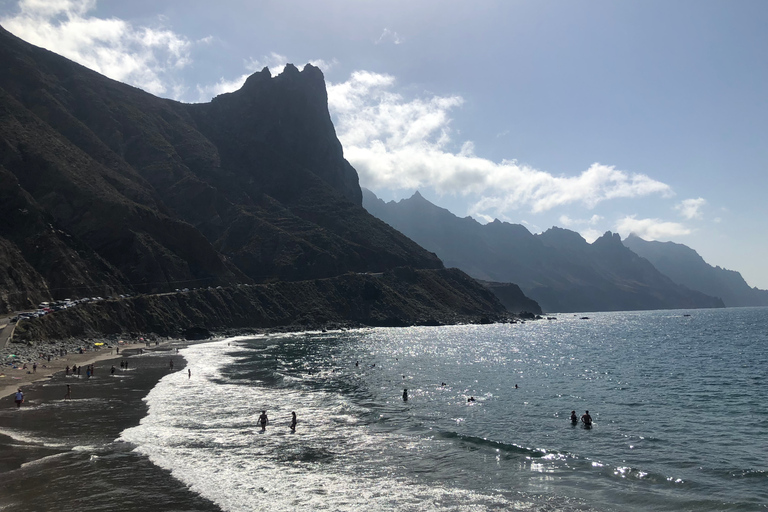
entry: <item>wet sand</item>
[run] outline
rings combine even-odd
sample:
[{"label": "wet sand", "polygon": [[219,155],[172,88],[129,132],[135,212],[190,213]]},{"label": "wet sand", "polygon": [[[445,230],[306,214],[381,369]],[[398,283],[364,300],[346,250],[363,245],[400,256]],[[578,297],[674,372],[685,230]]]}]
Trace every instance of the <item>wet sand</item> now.
[{"label": "wet sand", "polygon": [[[186,360],[175,351],[187,343],[167,342],[148,348],[142,343],[121,347],[119,356],[106,349],[81,354],[71,354],[56,361],[35,375],[25,375],[25,403],[17,409],[12,396],[0,397],[0,510],[12,512],[19,511],[76,510],[171,511],[191,510],[218,512],[219,508],[190,490],[167,471],[154,465],[132,445],[121,441],[119,437],[122,431],[139,423],[147,414],[147,407],[143,399],[162,377],[179,371],[186,377]],[[60,369],[72,364],[85,365],[93,362],[95,367],[95,377],[65,375]],[[71,399],[64,399],[68,384],[72,391]],[[128,369],[120,368],[120,360],[128,361]],[[9,392],[14,392],[19,381],[14,381]],[[137,355],[140,348],[146,349],[144,355]],[[115,374],[109,371],[114,364]]]}]

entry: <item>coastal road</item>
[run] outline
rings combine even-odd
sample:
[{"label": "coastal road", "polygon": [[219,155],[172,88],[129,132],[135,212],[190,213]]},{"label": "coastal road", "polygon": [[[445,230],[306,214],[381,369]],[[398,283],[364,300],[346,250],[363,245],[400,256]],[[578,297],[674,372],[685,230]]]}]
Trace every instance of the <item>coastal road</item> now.
[{"label": "coastal road", "polygon": [[7,317],[3,318],[0,318],[0,349],[4,349],[8,341],[11,337],[14,331],[16,324],[10,322],[11,317]]}]

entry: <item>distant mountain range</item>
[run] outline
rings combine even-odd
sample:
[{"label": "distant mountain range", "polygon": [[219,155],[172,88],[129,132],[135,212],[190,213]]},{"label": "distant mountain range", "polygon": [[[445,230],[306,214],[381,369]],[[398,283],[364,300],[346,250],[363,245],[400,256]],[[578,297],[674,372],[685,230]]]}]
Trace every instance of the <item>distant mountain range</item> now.
[{"label": "distant mountain range", "polygon": [[749,286],[739,272],[725,269],[707,264],[701,256],[694,250],[682,244],[668,242],[646,241],[634,235],[630,235],[623,241],[624,245],[640,256],[650,261],[657,269],[677,283],[710,295],[721,298],[727,307],[750,306],[768,306],[768,291]]},{"label": "distant mountain range", "polygon": [[363,205],[371,213],[386,222],[441,258],[447,266],[454,266],[481,280],[516,283],[526,295],[539,303],[545,312],[566,312],[725,307],[723,300],[680,284],[661,272],[650,262],[625,246],[618,235],[608,232],[590,245],[577,232],[554,227],[538,235],[531,234],[524,226],[498,221],[483,225],[471,218],[460,218],[424,199],[418,192],[408,199],[386,203],[367,190],[363,189]]}]

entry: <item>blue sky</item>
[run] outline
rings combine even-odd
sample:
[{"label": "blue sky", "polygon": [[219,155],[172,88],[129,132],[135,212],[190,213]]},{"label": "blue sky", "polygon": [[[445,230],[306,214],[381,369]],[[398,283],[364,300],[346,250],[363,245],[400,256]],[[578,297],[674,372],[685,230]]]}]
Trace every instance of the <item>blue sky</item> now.
[{"label": "blue sky", "polygon": [[248,74],[266,65],[276,74],[286,62],[320,65],[328,81],[330,109],[347,157],[360,173],[361,183],[386,200],[408,197],[417,189],[427,198],[461,216],[470,215],[483,222],[495,218],[526,225],[534,233],[555,225],[576,230],[590,241],[607,230],[684,243],[697,250],[709,263],[740,271],[750,285],[768,289],[768,203],[768,29],[767,1],[477,1],[218,1],[1,0],[0,24],[20,37],[160,96],[196,103],[239,87]]}]

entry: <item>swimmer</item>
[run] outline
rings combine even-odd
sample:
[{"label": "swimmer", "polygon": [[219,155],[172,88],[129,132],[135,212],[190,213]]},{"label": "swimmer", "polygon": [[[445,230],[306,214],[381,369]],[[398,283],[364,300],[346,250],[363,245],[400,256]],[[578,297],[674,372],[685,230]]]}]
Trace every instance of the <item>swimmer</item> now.
[{"label": "swimmer", "polygon": [[466,400],[469,402],[474,402],[476,401],[474,397],[472,396]]}]

